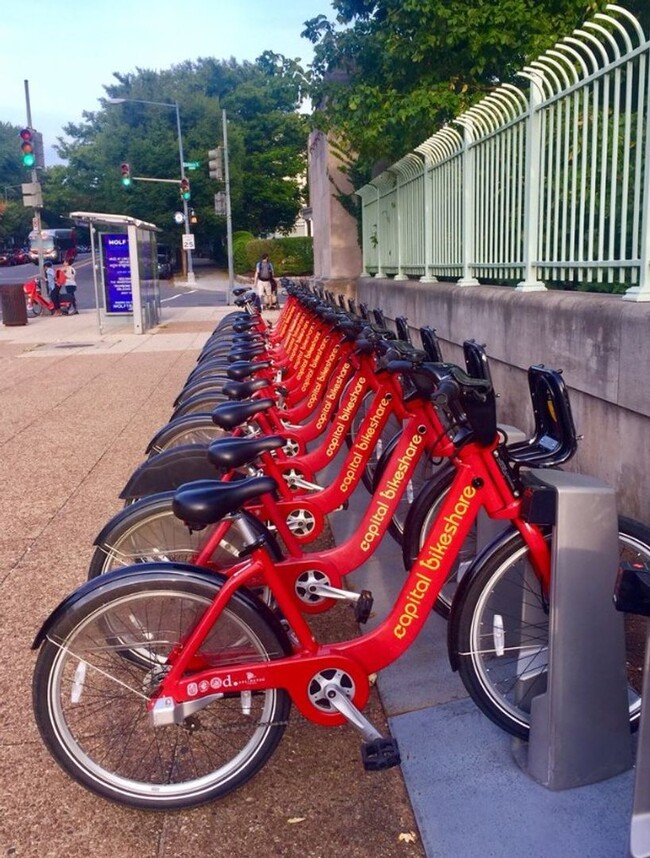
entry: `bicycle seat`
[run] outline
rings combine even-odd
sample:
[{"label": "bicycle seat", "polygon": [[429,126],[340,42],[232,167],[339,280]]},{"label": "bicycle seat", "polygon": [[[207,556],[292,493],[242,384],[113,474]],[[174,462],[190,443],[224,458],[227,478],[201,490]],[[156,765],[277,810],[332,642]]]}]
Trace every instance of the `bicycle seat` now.
[{"label": "bicycle seat", "polygon": [[248,438],[221,438],[209,443],[207,459],[215,466],[229,469],[243,466],[252,462],[262,453],[281,448],[285,442],[282,436],[271,436]]},{"label": "bicycle seat", "polygon": [[507,452],[511,461],[517,464],[532,467],[555,467],[567,461],[575,454],[577,447],[577,436],[571,410],[567,388],[560,371],[550,369],[541,365],[532,365],[528,371],[528,379],[530,394],[535,420],[535,431],[530,439],[507,446]]},{"label": "bicycle seat", "polygon": [[254,373],[271,367],[271,362],[267,361],[248,361],[240,360],[230,364],[225,372],[230,379],[237,381],[241,381],[247,378]]},{"label": "bicycle seat", "polygon": [[265,346],[254,346],[250,347],[233,348],[227,355],[228,362],[234,363],[243,360],[250,360],[265,353],[267,350]]},{"label": "bicycle seat", "polygon": [[244,423],[250,418],[261,412],[269,409],[275,404],[273,399],[267,398],[265,399],[253,400],[246,402],[230,402],[222,403],[215,408],[212,412],[212,420],[215,425],[227,430],[231,430]]},{"label": "bicycle seat", "polygon": [[271,383],[269,379],[260,378],[247,381],[231,381],[225,382],[222,386],[222,391],[230,400],[241,400],[248,399],[252,394],[268,387]]},{"label": "bicycle seat", "polygon": [[235,512],[246,502],[261,495],[275,490],[277,484],[272,477],[261,476],[235,482],[226,482],[203,480],[184,484],[176,492],[172,501],[172,510],[175,516],[189,524],[206,525],[214,523],[229,513]]}]

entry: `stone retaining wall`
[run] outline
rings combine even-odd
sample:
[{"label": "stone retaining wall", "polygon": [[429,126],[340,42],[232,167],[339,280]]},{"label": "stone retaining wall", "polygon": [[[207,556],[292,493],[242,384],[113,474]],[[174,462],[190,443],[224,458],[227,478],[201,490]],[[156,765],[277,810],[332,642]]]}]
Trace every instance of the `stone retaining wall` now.
[{"label": "stone retaining wall", "polygon": [[[620,512],[650,522],[650,304],[628,302],[617,296],[552,291],[525,293],[507,287],[461,286],[451,283],[428,283],[360,278],[356,285],[356,299],[372,308],[381,307],[388,321],[399,315],[406,316],[414,334],[414,342],[418,344],[417,329],[428,324],[438,333],[445,358],[462,364],[461,343],[471,337],[486,345],[496,390],[500,397],[498,404],[500,422],[513,424],[529,432],[533,425],[526,374],[529,364],[541,363],[564,371],[577,430],[583,436],[577,454],[566,469],[596,475],[617,489]],[[327,281],[328,288],[336,289],[336,281]]]}]

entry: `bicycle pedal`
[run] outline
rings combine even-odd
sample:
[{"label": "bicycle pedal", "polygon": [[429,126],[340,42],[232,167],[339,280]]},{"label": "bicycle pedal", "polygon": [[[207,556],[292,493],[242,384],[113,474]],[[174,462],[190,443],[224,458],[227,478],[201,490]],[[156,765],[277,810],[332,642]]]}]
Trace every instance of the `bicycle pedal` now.
[{"label": "bicycle pedal", "polygon": [[361,624],[365,624],[369,618],[373,607],[374,600],[371,592],[367,590],[362,590],[358,599],[354,605],[354,611],[357,622]]},{"label": "bicycle pedal", "polygon": [[401,764],[401,759],[397,742],[394,738],[381,737],[376,739],[370,740],[362,744],[362,760],[365,771],[381,771]]}]

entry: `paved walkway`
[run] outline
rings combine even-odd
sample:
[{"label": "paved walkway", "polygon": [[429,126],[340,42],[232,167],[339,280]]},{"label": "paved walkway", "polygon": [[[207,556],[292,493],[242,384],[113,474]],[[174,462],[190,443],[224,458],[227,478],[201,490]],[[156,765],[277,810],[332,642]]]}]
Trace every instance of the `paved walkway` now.
[{"label": "paved walkway", "polygon": [[[384,710],[402,751],[403,768],[378,775],[365,773],[359,763],[357,734],[349,727],[327,732],[300,721],[290,729],[270,764],[248,785],[226,800],[186,814],[151,815],[109,805],[72,784],[56,767],[41,744],[31,718],[29,691],[34,658],[28,646],[43,616],[84,577],[91,543],[100,526],[120,507],[116,498],[154,431],[168,419],[172,402],[208,335],[227,311],[223,279],[202,277],[198,287],[214,292],[215,306],[185,309],[166,304],[159,328],[138,337],[122,324],[99,333],[94,311],[74,317],[31,319],[26,327],[0,327],[0,434],[4,488],[0,502],[0,639],[13,668],[1,672],[0,735],[4,749],[0,763],[0,846],[8,856],[205,856],[214,854],[338,858],[426,855],[435,858],[625,858],[632,798],[632,772],[598,785],[554,793],[533,782],[514,762],[510,741],[474,707],[446,660],[444,622],[434,615],[417,644],[397,664],[381,673],[379,687]],[[354,576],[358,585],[373,590],[377,623],[402,579],[400,555],[388,537],[375,557]],[[332,515],[337,541],[345,537],[356,515]],[[368,714],[382,730],[382,711],[374,700]],[[366,501],[362,489],[353,496],[351,509],[359,511]]]}]

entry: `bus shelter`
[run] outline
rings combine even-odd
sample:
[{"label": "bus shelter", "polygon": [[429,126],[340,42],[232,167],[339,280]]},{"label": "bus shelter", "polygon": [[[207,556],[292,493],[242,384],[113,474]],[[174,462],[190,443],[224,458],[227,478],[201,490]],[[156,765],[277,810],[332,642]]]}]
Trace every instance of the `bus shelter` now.
[{"label": "bus shelter", "polygon": [[100,334],[107,329],[132,317],[134,333],[141,334],[154,327],[160,322],[160,294],[158,274],[156,235],[160,230],[154,225],[126,215],[90,212],[73,212],[69,215],[77,224],[89,226],[95,294]]}]

